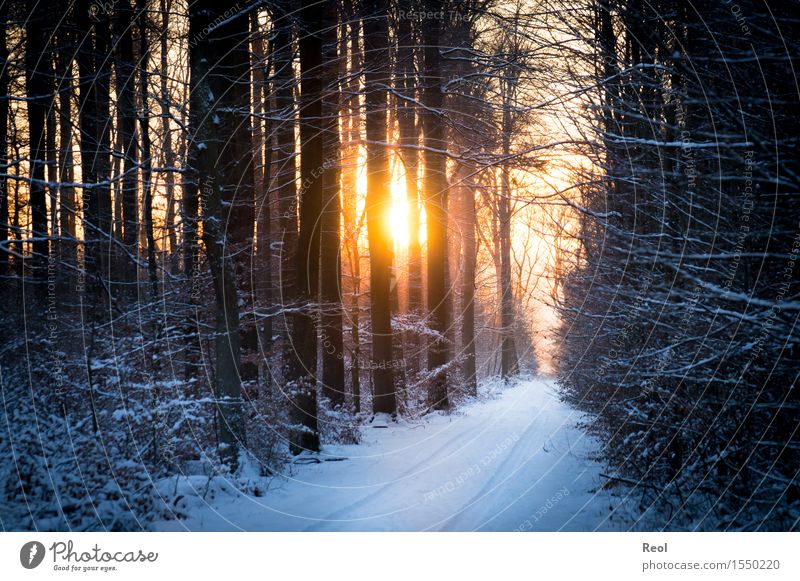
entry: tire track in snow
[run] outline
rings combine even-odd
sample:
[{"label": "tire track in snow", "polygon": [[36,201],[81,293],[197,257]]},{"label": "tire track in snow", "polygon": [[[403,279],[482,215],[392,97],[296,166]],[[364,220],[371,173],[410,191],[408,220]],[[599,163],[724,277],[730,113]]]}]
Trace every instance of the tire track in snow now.
[{"label": "tire track in snow", "polygon": [[[465,436],[462,430],[457,429],[457,422],[470,416],[460,416],[443,429],[439,433],[452,429],[453,433],[446,442],[394,478],[378,485],[378,489],[348,505],[340,508],[321,518],[319,522],[311,525],[303,530],[308,532],[323,530],[329,525],[336,523],[346,523],[370,521],[410,510],[422,503],[421,502],[403,507],[390,511],[386,511],[387,497],[391,498],[390,491],[410,479],[429,471],[440,463],[433,461],[442,455],[444,451],[460,441],[464,443],[456,451],[457,452],[471,444],[471,441],[463,442]],[[343,518],[344,516],[367,506],[372,502],[380,499],[383,508],[375,511],[372,515],[356,518]],[[491,417],[481,418],[480,425],[484,425],[491,422]],[[430,439],[434,439],[437,435],[433,434]],[[377,463],[375,467],[379,468],[381,463]]]},{"label": "tire track in snow", "polygon": [[[373,521],[407,511],[419,510],[425,513],[417,517],[415,521],[428,520],[421,528],[431,529],[462,515],[475,521],[475,515],[471,514],[483,498],[489,496],[502,484],[515,477],[531,458],[531,450],[535,450],[534,455],[543,453],[542,446],[552,434],[553,420],[546,420],[547,414],[557,412],[552,396],[532,390],[549,390],[553,386],[546,382],[537,381],[522,383],[505,391],[499,399],[477,405],[448,425],[454,432],[453,436],[431,453],[394,479],[368,495],[327,515],[322,522],[311,525],[305,530],[319,530],[338,524]],[[395,487],[409,484],[408,480],[424,474],[423,480],[414,484],[424,492],[433,491],[452,480],[432,470],[440,466],[449,468],[451,474],[459,474],[479,463],[474,462],[476,445],[479,458],[490,458],[494,450],[501,449],[500,458],[492,458],[492,462],[499,461],[494,470],[483,469],[453,493],[456,499],[468,493],[470,500],[450,510],[449,514],[437,516],[435,511],[441,511],[441,506],[419,502],[389,510],[395,498],[405,496],[401,493],[395,496]],[[364,512],[372,502],[377,505],[368,515],[355,518],[342,518],[356,511]],[[517,438],[513,445],[505,450],[502,445],[512,437]],[[447,504],[453,500],[446,495],[438,501]],[[454,450],[450,451],[455,442],[462,443]],[[520,425],[526,426],[518,439]],[[477,487],[479,492],[470,494]],[[454,527],[464,531],[466,527]]]}]

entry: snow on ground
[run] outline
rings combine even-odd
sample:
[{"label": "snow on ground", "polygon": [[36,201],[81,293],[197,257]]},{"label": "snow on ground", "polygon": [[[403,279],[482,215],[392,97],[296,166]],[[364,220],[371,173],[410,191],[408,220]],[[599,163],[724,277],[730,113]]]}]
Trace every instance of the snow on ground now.
[{"label": "snow on ground", "polygon": [[430,415],[416,422],[402,421],[384,430],[363,426],[361,445],[326,446],[320,454],[321,463],[291,465],[284,476],[264,479],[266,491],[257,497],[239,492],[233,483],[196,475],[162,482],[165,493],[171,494],[186,518],[156,522],[156,530],[337,531],[413,531],[434,530],[457,531],[554,531],[615,530],[625,527],[607,518],[616,502],[601,486],[600,465],[587,459],[596,444],[575,426],[581,415],[559,401],[552,381],[538,380],[526,381],[475,402],[450,415]]}]

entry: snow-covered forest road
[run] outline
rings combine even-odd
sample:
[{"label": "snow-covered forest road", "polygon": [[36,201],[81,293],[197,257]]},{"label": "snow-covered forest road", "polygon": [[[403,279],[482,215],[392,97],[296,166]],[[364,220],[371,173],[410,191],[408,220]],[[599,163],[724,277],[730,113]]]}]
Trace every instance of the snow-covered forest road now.
[{"label": "snow-covered forest road", "polygon": [[510,531],[605,530],[621,528],[619,522],[608,520],[612,500],[600,486],[600,466],[587,458],[595,444],[575,425],[580,416],[558,401],[553,383],[545,380],[526,381],[474,403],[450,415],[429,416],[418,422],[404,421],[387,429],[364,427],[361,445],[324,447],[318,464],[308,457],[298,459],[311,464],[293,464],[285,476],[268,479],[269,489],[253,495],[238,493],[232,484],[199,476],[165,482],[164,490],[180,498],[176,505],[185,518],[155,523],[157,529],[164,530],[391,531],[447,530],[452,531]]}]

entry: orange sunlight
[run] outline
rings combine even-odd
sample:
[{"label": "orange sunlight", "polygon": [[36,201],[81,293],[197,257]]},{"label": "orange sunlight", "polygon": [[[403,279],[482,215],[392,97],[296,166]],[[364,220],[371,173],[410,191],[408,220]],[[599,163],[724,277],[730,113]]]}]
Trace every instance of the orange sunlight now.
[{"label": "orange sunlight", "polygon": [[409,212],[405,179],[405,172],[401,162],[397,156],[393,156],[390,169],[391,175],[390,188],[391,192],[392,204],[389,217],[390,221],[390,226],[395,247],[395,251],[401,251],[407,248],[409,240],[408,232],[409,228],[408,224]]},{"label": "orange sunlight", "polygon": [[[391,207],[389,211],[387,227],[391,230],[395,252],[404,254],[409,245],[409,208],[405,178],[405,171],[402,163],[398,156],[392,155],[390,161],[390,181]],[[359,154],[357,181],[358,206],[360,212],[364,209],[367,185],[366,166],[366,156],[362,147]],[[426,239],[425,230],[425,215],[424,208],[420,208],[419,243],[424,244]]]}]

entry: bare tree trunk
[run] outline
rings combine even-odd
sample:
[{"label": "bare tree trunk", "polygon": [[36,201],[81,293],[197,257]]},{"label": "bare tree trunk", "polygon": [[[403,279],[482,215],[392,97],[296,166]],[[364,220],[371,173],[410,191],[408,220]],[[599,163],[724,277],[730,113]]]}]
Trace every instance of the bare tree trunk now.
[{"label": "bare tree trunk", "polygon": [[462,318],[461,335],[462,348],[465,359],[462,367],[467,393],[471,395],[477,395],[476,348],[475,325],[475,280],[477,256],[476,230],[477,222],[475,203],[475,196],[471,185],[472,179],[470,175],[472,171],[470,166],[462,166],[462,177],[466,182],[462,181],[459,186],[460,197],[463,264],[461,302],[461,314]]},{"label": "bare tree trunk", "polygon": [[291,307],[296,300],[295,254],[297,250],[297,206],[295,144],[295,121],[293,89],[295,81],[293,69],[293,54],[291,21],[288,12],[275,10],[275,96],[277,113],[282,118],[276,129],[276,142],[275,177],[278,194],[278,205],[281,229],[281,274],[282,304]]},{"label": "bare tree trunk", "polygon": [[[84,262],[88,280],[87,292],[94,296],[86,303],[101,317],[108,317],[108,290],[102,279],[108,275],[110,259],[108,255],[111,239],[110,152],[109,78],[110,74],[110,60],[107,56],[110,49],[109,18],[107,14],[100,11],[90,20],[89,0],[79,0],[74,9],[78,31],[79,105],[83,193]],[[96,300],[101,296],[105,297],[103,301]]]},{"label": "bare tree trunk", "polygon": [[46,150],[45,135],[45,119],[47,111],[48,94],[52,91],[49,79],[49,59],[47,53],[47,41],[50,36],[49,31],[48,14],[45,4],[34,0],[28,0],[26,7],[28,15],[25,26],[26,45],[25,50],[25,87],[27,102],[27,116],[30,141],[30,180],[29,197],[31,217],[31,229],[34,277],[42,278],[46,276],[45,265],[48,259],[48,248],[47,209],[45,181]]},{"label": "bare tree trunk", "polygon": [[389,187],[390,178],[386,145],[387,133],[387,93],[389,57],[387,7],[381,0],[365,0],[364,5],[363,23],[364,31],[366,134],[367,144],[367,196],[366,205],[370,260],[370,282],[372,345],[372,374],[374,389],[373,412],[396,413],[396,408],[392,346],[390,291],[391,271],[393,263],[393,242],[391,236],[391,199]]},{"label": "bare tree trunk", "polygon": [[224,221],[232,247],[231,251],[237,277],[237,286],[242,291],[239,297],[248,316],[241,318],[240,327],[243,356],[240,371],[243,381],[252,382],[258,379],[258,366],[257,362],[258,342],[257,320],[252,316],[254,292],[252,285],[253,279],[251,271],[254,247],[255,211],[251,109],[250,18],[239,2],[231,0],[226,6],[229,16],[220,27],[225,30],[225,35],[219,38],[220,48],[218,67],[221,75],[225,77],[226,83],[219,97],[223,105],[220,110],[220,117],[223,130],[229,138],[220,148],[224,199],[227,214]]},{"label": "bare tree trunk", "polygon": [[56,81],[54,65],[55,54],[58,49],[55,40],[55,33],[50,38],[52,52],[47,60],[48,92],[46,103],[45,134],[45,149],[44,154],[47,171],[47,186],[50,205],[49,210],[50,234],[53,239],[50,250],[50,257],[57,258],[60,232],[58,216],[58,183],[56,150],[57,134],[55,94],[58,89]]},{"label": "bare tree trunk", "polygon": [[360,253],[358,242],[360,227],[357,204],[358,143],[360,139],[360,116],[359,83],[357,73],[362,67],[360,44],[361,21],[359,12],[352,0],[345,0],[345,11],[349,26],[342,26],[341,55],[345,54],[349,39],[349,71],[345,58],[340,61],[343,78],[349,73],[346,91],[342,93],[342,111],[347,113],[344,123],[346,135],[342,153],[342,198],[343,202],[344,246],[348,257],[350,288],[351,295],[349,313],[352,349],[350,368],[353,407],[356,413],[361,412],[361,395],[360,372],[361,344],[359,333],[361,280]]},{"label": "bare tree trunk", "polygon": [[[338,122],[339,102],[337,46],[337,28],[329,24],[322,36],[324,56],[322,122],[323,148],[321,230],[320,269],[322,360],[322,378],[323,392],[335,406],[343,405],[345,396],[341,288],[340,222],[341,216],[340,187],[340,144]],[[325,21],[329,23],[337,22],[337,0],[325,0],[320,9],[324,11]]]},{"label": "bare tree trunk", "polygon": [[[256,204],[256,222],[257,234],[255,264],[257,269],[254,277],[256,281],[255,296],[257,301],[268,310],[268,316],[258,327],[262,345],[267,346],[272,344],[273,334],[273,290],[271,250],[272,237],[271,228],[271,198],[270,194],[272,177],[271,170],[273,134],[273,123],[264,113],[270,113],[273,85],[269,79],[272,69],[274,42],[269,42],[265,52],[263,37],[258,31],[258,16],[255,11],[251,16],[253,89],[254,125],[253,139],[254,145],[254,184]],[[261,116],[265,116],[263,130]]]},{"label": "bare tree trunk", "polygon": [[227,230],[236,252],[234,260],[242,288],[247,291],[250,283],[249,268],[252,255],[255,220],[255,209],[253,187],[253,153],[251,132],[250,73],[250,21],[240,4],[229,0],[221,3],[227,7],[231,16],[214,27],[224,30],[225,35],[218,38],[219,50],[216,66],[219,75],[225,79],[224,91],[217,97],[221,100],[220,120],[223,131],[231,138],[220,146],[224,199],[232,207],[225,220]]},{"label": "bare tree trunk", "polygon": [[316,411],[317,334],[312,313],[312,303],[318,295],[320,238],[319,232],[322,198],[323,140],[321,123],[322,117],[322,64],[323,48],[320,33],[323,25],[320,8],[315,1],[302,0],[300,11],[301,28],[299,38],[301,87],[300,128],[301,160],[301,181],[298,244],[295,260],[298,306],[293,318],[292,337],[293,355],[287,365],[287,379],[294,396],[291,409],[291,417],[295,427],[290,436],[290,451],[296,455],[304,451],[319,451],[319,440]]},{"label": "bare tree trunk", "polygon": [[[196,333],[200,315],[199,305],[203,287],[200,264],[201,259],[198,232],[199,213],[200,163],[198,156],[199,150],[196,146],[199,125],[203,120],[200,115],[199,106],[190,99],[198,96],[189,94],[190,104],[187,119],[187,132],[181,143],[185,167],[181,182],[181,222],[182,266],[189,308],[183,324],[185,339],[184,377],[188,383],[194,381],[201,376],[199,364],[201,347],[201,339]],[[189,59],[190,75],[194,75],[197,64],[190,44]],[[189,41],[195,42],[190,30]],[[193,86],[190,79],[190,91]]]},{"label": "bare tree trunk", "polygon": [[[114,219],[112,224],[114,241],[121,244],[124,236],[123,229],[123,223],[122,196],[121,191],[122,187],[120,178],[122,169],[122,160],[120,156],[113,155],[111,165],[112,187],[112,198]],[[113,149],[116,153],[122,150],[122,142],[120,132],[117,133]],[[118,263],[120,262],[119,257],[114,262],[115,280],[118,279]],[[116,123],[118,127],[121,125],[119,109],[117,110]]]},{"label": "bare tree trunk", "polygon": [[160,73],[161,113],[161,127],[163,138],[163,158],[166,171],[164,175],[166,204],[165,227],[167,231],[172,270],[176,269],[177,236],[175,226],[175,180],[172,168],[175,168],[175,155],[170,124],[170,98],[168,80],[168,45],[167,41],[170,22],[169,17],[172,6],[172,0],[160,0],[161,26],[160,31]]},{"label": "bare tree trunk", "polygon": [[[189,299],[191,303],[197,302],[198,294],[196,273],[199,249],[198,244],[198,232],[197,225],[199,218],[199,175],[197,174],[198,162],[196,158],[197,151],[195,147],[187,146],[187,153],[186,168],[182,183],[181,208],[183,259],[183,272],[188,281]],[[188,118],[188,141],[193,139],[200,121],[197,110],[190,107]]]},{"label": "bare tree trunk", "polygon": [[152,181],[152,158],[150,132],[149,126],[150,112],[148,101],[148,84],[149,80],[148,63],[150,53],[147,26],[146,0],[137,0],[138,21],[140,45],[139,64],[140,97],[142,109],[141,116],[139,117],[142,140],[142,176],[145,231],[149,279],[153,301],[158,297],[158,280],[156,250],[152,209],[153,194]]},{"label": "bare tree trunk", "polygon": [[[137,256],[137,249],[139,229],[137,192],[138,172],[138,145],[136,135],[136,94],[133,46],[133,10],[129,0],[119,0],[114,12],[115,34],[118,38],[115,59],[119,142],[122,161],[120,187],[122,215],[116,218],[122,223],[123,233],[122,242],[125,249],[131,256]],[[136,280],[136,264],[127,256],[122,256],[122,263],[119,267],[126,292],[136,293],[130,287]]]},{"label": "bare tree trunk", "polygon": [[[9,243],[10,252],[15,255],[12,270],[13,274],[17,277],[22,276],[22,261],[19,257],[23,252],[21,219],[20,180],[21,173],[19,164],[13,164],[13,190],[13,219],[11,219],[11,234],[10,238],[16,242]],[[18,129],[15,122],[12,117],[11,121],[11,135],[8,143],[13,145],[13,158],[20,159],[22,154],[18,139]]]},{"label": "bare tree trunk", "polygon": [[508,98],[504,104],[502,129],[503,151],[503,162],[501,166],[501,191],[498,204],[500,258],[501,328],[501,377],[507,378],[517,373],[518,364],[514,334],[514,311],[511,272],[511,217],[510,200],[511,194],[509,168],[511,120],[511,102]]},{"label": "bare tree trunk", "polygon": [[74,176],[72,142],[72,101],[74,88],[72,78],[74,43],[73,34],[68,26],[58,32],[59,49],[56,55],[56,77],[59,83],[58,97],[59,101],[58,109],[59,139],[58,171],[59,193],[59,220],[62,239],[60,246],[61,259],[69,265],[75,265],[77,260],[75,239],[76,235],[75,222],[75,191],[73,186]]},{"label": "bare tree trunk", "polygon": [[[425,151],[424,156],[425,173],[424,180],[427,229],[427,262],[428,308],[431,328],[440,336],[431,342],[428,351],[428,371],[434,374],[429,384],[429,405],[434,409],[449,409],[447,374],[444,367],[447,363],[447,347],[445,343],[449,325],[449,300],[447,286],[447,208],[448,188],[446,170],[444,127],[441,116],[443,103],[441,57],[439,53],[441,21],[431,17],[423,22],[423,36],[425,68],[425,82],[423,97],[425,108],[422,112]],[[442,0],[427,0],[423,4],[425,10],[439,13],[443,10]]]},{"label": "bare tree trunk", "polygon": [[218,27],[207,34],[203,32],[227,7],[210,0],[199,0],[190,5],[189,22],[190,26],[191,106],[197,114],[193,145],[204,209],[203,238],[214,283],[216,314],[215,354],[216,358],[215,393],[218,409],[218,435],[222,460],[234,471],[238,465],[239,446],[244,436],[240,375],[239,313],[235,271],[230,254],[231,250],[222,227],[227,213],[223,209],[223,190],[218,143],[225,143],[228,136],[221,132],[218,109],[222,104],[220,97],[227,84],[226,76],[214,67],[219,60],[217,39],[228,34],[224,27]]},{"label": "bare tree trunk", "polygon": [[[0,4],[0,170],[3,174],[0,178],[0,243],[5,243],[9,238],[9,233],[8,180],[6,176],[8,172],[8,124],[9,102],[8,96],[9,86],[8,64],[9,52],[7,45],[8,9],[8,4],[4,2]],[[5,276],[9,263],[8,258],[9,254],[6,250],[0,250],[0,276]]]},{"label": "bare tree trunk", "polygon": [[[99,275],[111,299],[107,284],[110,279],[112,240],[111,222],[112,218],[110,179],[111,159],[111,137],[112,117],[110,113],[110,95],[111,61],[108,57],[111,50],[110,18],[106,16],[95,23],[95,39],[94,56],[95,62],[93,83],[97,85],[95,107],[96,115],[97,145],[95,166],[96,194],[98,239],[100,243]],[[101,316],[106,317],[110,316],[110,308]]]},{"label": "bare tree trunk", "polygon": [[[405,171],[405,181],[408,210],[408,313],[421,314],[423,309],[422,285],[421,247],[419,238],[420,222],[420,206],[418,182],[418,133],[415,120],[415,106],[411,101],[416,100],[416,77],[414,69],[415,47],[411,27],[411,18],[398,18],[397,81],[397,112],[400,152]],[[420,349],[418,334],[411,331],[406,338],[407,345],[406,358],[409,370],[413,375],[420,371],[419,355]]]}]

